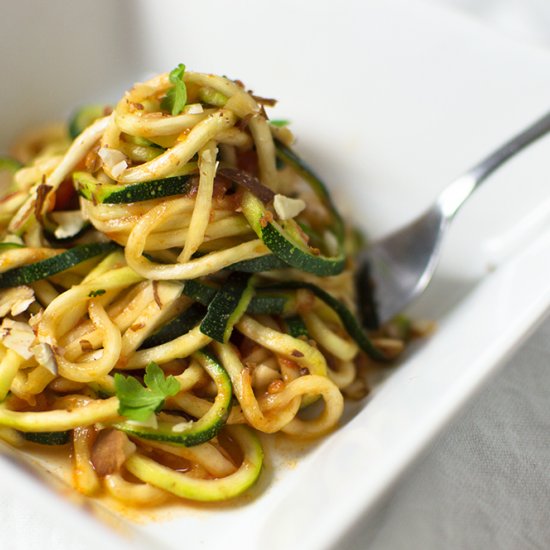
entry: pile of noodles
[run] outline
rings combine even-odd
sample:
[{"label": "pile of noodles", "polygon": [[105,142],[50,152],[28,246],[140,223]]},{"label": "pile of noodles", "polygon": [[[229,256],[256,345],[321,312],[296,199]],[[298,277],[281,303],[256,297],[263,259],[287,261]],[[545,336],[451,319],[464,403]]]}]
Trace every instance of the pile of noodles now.
[{"label": "pile of noodles", "polygon": [[[350,314],[354,313],[353,258],[358,238],[349,227],[333,232],[335,210],[309,185],[300,170],[281,159],[278,150],[289,152],[294,138],[285,124],[269,121],[264,108],[275,102],[252,95],[240,82],[209,74],[184,72],[186,103],[176,114],[164,105],[175,80],[167,72],[135,86],[111,109],[101,109],[72,140],[65,125],[39,129],[24,136],[11,150],[19,165],[7,173],[0,205],[0,276],[93,243],[113,243],[103,253],[22,284],[4,285],[0,292],[0,435],[14,445],[59,444],[72,458],[75,488],[90,496],[105,491],[125,502],[150,505],[161,502],[172,492],[187,499],[216,500],[233,497],[251,486],[260,474],[262,458],[257,432],[308,438],[319,437],[336,427],[344,409],[344,395],[359,398],[368,392],[361,370],[373,362],[338,311],[311,288],[322,289]],[[247,294],[227,325],[229,336],[218,340],[202,331],[200,318],[167,341],[154,340],[161,328],[199,307],[208,308],[190,290],[189,280],[217,293],[229,287],[228,280],[240,267],[248,265]],[[145,368],[153,362],[180,384],[148,418],[139,421],[125,415],[115,381],[116,373],[132,376],[143,388]],[[98,190],[179,178],[187,182],[181,193],[117,203],[102,202],[78,183],[90,179]],[[251,262],[275,257],[262,231],[270,222],[292,229],[306,258],[305,269],[287,262],[286,255],[259,272]],[[393,333],[371,334],[368,342],[381,358],[394,357],[403,347],[404,326],[393,325]],[[250,310],[251,296],[261,296],[265,286],[291,306],[276,314]],[[344,256],[339,268],[327,276],[307,269],[307,256],[314,260],[335,256],[340,238]],[[263,213],[255,226],[243,205],[247,197],[261,205]],[[212,378],[213,370],[228,378],[225,386]],[[162,438],[160,425],[174,437]]]}]

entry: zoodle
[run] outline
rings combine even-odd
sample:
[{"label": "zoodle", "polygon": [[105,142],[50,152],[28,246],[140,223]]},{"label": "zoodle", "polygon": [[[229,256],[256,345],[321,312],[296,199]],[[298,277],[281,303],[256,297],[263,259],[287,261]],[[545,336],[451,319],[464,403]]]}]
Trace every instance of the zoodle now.
[{"label": "zoodle", "polygon": [[343,411],[344,395],[364,396],[368,390],[363,373],[369,365],[389,361],[388,349],[402,347],[403,341],[383,331],[366,335],[354,314],[354,234],[336,208],[324,183],[293,149],[288,121],[270,120],[265,110],[276,102],[248,91],[239,80],[190,71],[181,63],[173,70],[132,86],[113,107],[96,104],[78,108],[65,127],[37,131],[14,145],[14,158],[0,157],[0,437],[32,449],[39,445],[57,446],[72,457],[76,489],[90,496],[105,491],[124,502],[141,505],[165,502],[168,493],[187,500],[210,501],[230,499],[249,489],[262,473],[263,455],[260,433],[280,432],[293,437],[316,438],[336,428]]}]

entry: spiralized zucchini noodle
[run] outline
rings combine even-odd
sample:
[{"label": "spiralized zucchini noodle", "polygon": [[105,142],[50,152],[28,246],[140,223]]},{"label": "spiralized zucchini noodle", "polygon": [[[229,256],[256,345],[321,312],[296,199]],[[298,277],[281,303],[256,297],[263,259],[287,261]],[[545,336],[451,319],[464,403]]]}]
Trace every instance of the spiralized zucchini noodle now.
[{"label": "spiralized zucchini noodle", "polygon": [[0,159],[2,181],[0,205],[0,437],[14,445],[57,445],[72,457],[74,487],[88,496],[105,493],[133,505],[157,505],[173,495],[190,500],[213,501],[236,497],[255,483],[262,471],[263,453],[259,434],[283,433],[298,438],[317,438],[335,429],[344,410],[344,397],[361,398],[367,393],[363,370],[394,358],[402,350],[407,331],[406,323],[394,323],[392,332],[365,333],[357,320],[353,282],[357,234],[341,218],[320,178],[292,151],[293,137],[285,121],[270,121],[264,109],[275,102],[247,91],[241,82],[218,76],[187,71],[181,66],[135,86],[112,108],[92,104],[77,111],[68,124],[36,129],[19,139],[9,156]]}]

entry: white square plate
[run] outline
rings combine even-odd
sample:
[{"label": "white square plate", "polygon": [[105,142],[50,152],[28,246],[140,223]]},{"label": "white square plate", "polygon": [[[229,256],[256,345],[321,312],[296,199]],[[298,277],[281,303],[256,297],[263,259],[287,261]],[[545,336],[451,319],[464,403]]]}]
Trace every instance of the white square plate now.
[{"label": "white square plate", "polygon": [[[18,131],[35,123],[66,116],[72,107],[89,101],[114,100],[135,81],[185,62],[192,69],[216,72],[241,79],[261,95],[280,98],[275,114],[292,121],[300,152],[326,177],[343,209],[374,237],[416,216],[452,178],[550,107],[550,59],[545,53],[511,43],[467,19],[420,0],[385,0],[325,2],[210,0],[192,3],[174,0],[73,2],[29,0],[10,4],[8,16],[0,18],[2,146]],[[345,426],[306,451],[293,466],[268,467],[254,497],[221,507],[183,507],[162,520],[129,527],[135,543],[158,548],[214,548],[237,542],[241,550],[293,548],[298,540],[302,550],[337,547],[339,539],[368,511],[471,394],[534,327],[550,303],[550,251],[548,174],[548,141],[543,139],[486,184],[456,220],[445,246],[443,261],[430,292],[415,306],[415,314],[438,321],[438,332],[411,353],[361,407],[350,410]],[[44,522],[61,522],[90,544],[121,547],[119,539],[22,472],[7,458],[0,460],[0,476],[13,496],[9,513],[20,518],[39,509]],[[7,547],[18,547],[6,527],[2,535]]]}]

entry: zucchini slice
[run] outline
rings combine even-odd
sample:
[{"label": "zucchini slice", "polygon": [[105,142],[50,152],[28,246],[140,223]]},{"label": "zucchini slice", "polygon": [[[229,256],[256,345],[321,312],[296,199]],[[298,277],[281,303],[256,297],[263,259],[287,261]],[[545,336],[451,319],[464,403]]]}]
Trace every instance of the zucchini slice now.
[{"label": "zucchini slice", "polygon": [[68,443],[70,439],[70,431],[61,431],[59,432],[20,432],[24,439],[31,442],[43,445],[47,445],[54,446],[64,445]]},{"label": "zucchini slice", "polygon": [[296,304],[295,293],[283,293],[275,292],[273,293],[257,293],[252,299],[247,309],[247,314],[258,315],[279,315],[284,317],[293,314],[296,310]]},{"label": "zucchini slice", "polygon": [[361,349],[364,352],[375,361],[386,362],[390,359],[385,354],[374,346],[365,332],[355,317],[344,304],[319,287],[311,283],[296,281],[289,281],[269,285],[259,288],[258,291],[281,290],[292,290],[307,289],[331,308],[337,314],[348,333]]},{"label": "zucchini slice", "polygon": [[73,429],[82,426],[88,426],[100,422],[112,422],[118,417],[119,400],[115,397],[104,400],[92,400],[85,404],[69,410],[65,409],[33,412],[23,412],[8,410],[4,404],[0,404],[0,426],[6,426],[24,432],[59,432]]},{"label": "zucchini slice", "polygon": [[276,150],[277,156],[283,163],[288,165],[307,182],[330,213],[332,218],[332,225],[327,228],[334,235],[338,249],[336,254],[332,257],[323,255],[316,249],[308,246],[302,236],[305,228],[301,228],[293,219],[281,222],[272,221],[270,214],[261,201],[251,193],[245,193],[242,206],[244,215],[253,229],[271,251],[283,262],[303,271],[309,272],[321,276],[329,276],[341,273],[344,267],[346,257],[344,246],[345,228],[341,217],[331,199],[326,187],[322,181],[305,162],[289,148],[280,142],[276,140]]},{"label": "zucchini slice", "polygon": [[220,92],[212,88],[203,86],[204,87],[199,88],[199,93],[198,91],[199,98],[202,102],[208,104],[213,105],[217,107],[223,107],[227,103],[228,97]]},{"label": "zucchini slice", "polygon": [[109,242],[107,243],[93,243],[77,246],[54,256],[38,262],[23,266],[17,267],[0,274],[0,288],[7,288],[22,285],[26,285],[33,282],[44,279],[73,267],[78,264],[97,256],[119,249],[117,243]]},{"label": "zucchini slice", "polygon": [[194,303],[186,310],[163,326],[144,341],[140,349],[145,349],[161,345],[174,339],[188,332],[198,324],[204,317],[206,313],[206,307],[200,303]]},{"label": "zucchini slice", "polygon": [[141,480],[172,493],[182,498],[198,501],[220,501],[229,499],[240,495],[254,484],[260,476],[263,463],[263,451],[258,437],[248,428],[244,426],[227,426],[227,431],[231,438],[235,440],[242,450],[243,454],[243,460],[237,471],[226,477],[214,479],[197,479],[187,474],[175,471],[154,461],[138,453],[134,454],[126,461],[125,466],[128,471]]},{"label": "zucchini slice", "polygon": [[[197,280],[188,280],[185,285],[183,292],[195,301],[193,305],[161,327],[153,334],[144,341],[140,349],[146,349],[167,343],[190,331],[200,322],[204,319],[207,313],[207,307],[218,293],[219,288]],[[294,293],[275,292],[255,294],[247,305],[246,312],[255,315],[279,315],[284,316],[293,315],[296,310],[296,301]]]},{"label": "zucchini slice", "polygon": [[76,110],[70,118],[68,128],[70,137],[74,140],[83,130],[92,124],[95,120],[105,116],[106,105],[94,104],[86,105]]},{"label": "zucchini slice", "polygon": [[5,251],[17,248],[22,248],[26,247],[22,244],[21,244],[14,242],[8,242],[4,241],[6,242],[0,242],[0,254]]},{"label": "zucchini slice", "polygon": [[228,341],[235,324],[246,311],[254,293],[253,280],[250,274],[235,272],[230,275],[223,285],[218,291],[208,306],[207,312],[200,326],[201,332],[206,335],[221,343],[225,343]]},{"label": "zucchini slice", "polygon": [[124,204],[149,200],[176,195],[184,195],[190,191],[194,173],[194,167],[192,173],[140,183],[124,185],[110,184],[102,184],[88,172],[74,172],[73,179],[77,192],[82,197],[95,203],[116,204]]},{"label": "zucchini slice", "polygon": [[285,324],[290,335],[296,338],[304,337],[309,338],[307,327],[302,319],[299,315],[295,315],[285,319]]},{"label": "zucchini slice", "polygon": [[[250,301],[246,310],[247,313],[255,315],[279,315],[286,316],[294,314],[296,310],[296,301],[294,293],[286,293],[282,291],[270,292],[258,292],[257,288],[256,292]],[[205,306],[209,305],[217,294],[219,288],[207,282],[202,281],[198,279],[187,280],[184,287],[183,293],[197,302]]]},{"label": "zucchini slice", "polygon": [[[294,293],[274,292],[256,292],[247,305],[246,312],[255,315],[277,315],[286,316],[294,314],[296,310],[296,301]],[[219,288],[197,279],[186,281],[183,293],[197,302],[205,306],[209,306],[219,291]]]},{"label": "zucchini slice", "polygon": [[183,290],[183,293],[187,296],[198,302],[204,306],[208,306],[215,296],[219,289],[219,288],[209,283],[204,282],[197,279],[186,280]]},{"label": "zucchini slice", "polygon": [[[246,312],[255,315],[267,314],[272,315],[279,315],[285,318],[285,323],[290,334],[295,337],[309,335],[301,318],[295,315],[297,308],[294,292],[284,292],[302,289],[307,289],[333,309],[352,338],[366,354],[376,361],[388,361],[387,357],[374,346],[354,316],[344,304],[314,284],[300,281],[287,281],[289,282],[276,283],[256,288],[255,294],[247,305]],[[204,306],[208,306],[221,291],[212,285],[198,280],[188,280],[185,285],[183,293]],[[180,336],[175,331],[173,337]],[[221,333],[221,328],[216,334]],[[231,307],[235,307],[234,301]]]},{"label": "zucchini slice", "polygon": [[343,231],[343,224],[342,219],[332,201],[326,185],[325,185],[321,179],[309,166],[306,162],[302,159],[290,148],[285,145],[279,140],[275,140],[276,152],[277,157],[285,164],[289,165],[297,173],[310,184],[317,196],[321,198],[329,208],[335,219],[336,224],[340,226],[340,231]]},{"label": "zucchini slice", "polygon": [[127,421],[114,424],[114,427],[126,433],[144,439],[167,442],[174,444],[188,447],[201,444],[215,437],[225,423],[230,411],[232,396],[232,385],[228,374],[214,356],[205,351],[195,352],[194,355],[216,384],[217,388],[217,394],[212,406],[206,414],[196,421],[185,422],[183,418],[180,423],[166,422],[159,422],[157,428],[144,427],[132,422]]},{"label": "zucchini slice", "polygon": [[237,271],[249,273],[254,273],[288,268],[288,265],[274,254],[270,254],[256,258],[240,261],[226,268],[226,270]]},{"label": "zucchini slice", "polygon": [[271,214],[259,199],[249,192],[245,192],[241,206],[244,215],[252,228],[270,250],[280,259],[287,264],[300,270],[322,276],[337,275],[343,271],[346,259],[343,247],[342,240],[337,237],[339,244],[339,250],[337,255],[333,257],[323,256],[318,250],[310,248],[300,236],[301,230],[297,223],[292,219],[280,222],[274,221]]}]

